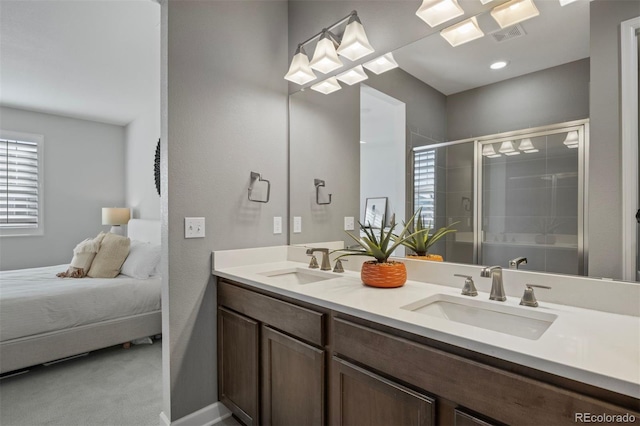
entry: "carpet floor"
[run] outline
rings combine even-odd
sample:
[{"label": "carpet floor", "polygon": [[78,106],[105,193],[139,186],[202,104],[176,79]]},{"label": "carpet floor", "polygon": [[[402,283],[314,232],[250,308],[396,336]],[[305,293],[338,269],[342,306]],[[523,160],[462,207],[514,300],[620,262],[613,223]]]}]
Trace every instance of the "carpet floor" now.
[{"label": "carpet floor", "polygon": [[134,345],[129,350],[117,346],[93,352],[86,356],[61,363],[33,368],[29,373],[2,379],[0,383],[0,425],[5,426],[157,426],[162,408],[162,381],[161,340],[157,340],[151,345]]}]

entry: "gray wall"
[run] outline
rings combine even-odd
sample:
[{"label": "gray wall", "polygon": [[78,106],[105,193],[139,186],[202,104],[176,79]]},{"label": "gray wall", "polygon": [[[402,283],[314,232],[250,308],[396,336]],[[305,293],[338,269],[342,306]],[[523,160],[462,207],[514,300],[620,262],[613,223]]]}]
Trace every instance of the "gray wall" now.
[{"label": "gray wall", "polygon": [[72,250],[79,242],[109,228],[101,225],[101,207],[125,206],[124,128],[119,126],[5,107],[0,107],[0,127],[5,130],[40,134],[44,136],[44,235],[23,237],[0,237],[0,270],[27,268],[68,263],[72,257]]},{"label": "gray wall", "polygon": [[[330,241],[343,241],[350,238],[343,232],[345,216],[351,216],[359,221],[360,167],[360,95],[359,85],[346,87],[328,96],[311,90],[296,93],[290,97],[290,182],[289,186],[290,202],[290,242],[294,244]],[[321,189],[321,195],[332,194],[331,205],[320,205],[316,204],[315,177],[326,181],[326,187]],[[293,233],[293,216],[300,216],[302,220],[302,233]],[[320,202],[327,202],[328,198],[322,197]],[[352,245],[353,241],[348,240],[348,244]]]},{"label": "gray wall", "polygon": [[[282,1],[171,1],[162,4],[163,38],[163,124],[162,144],[167,154],[162,166],[166,169],[162,201],[164,259],[168,270],[164,272],[163,308],[165,335],[163,341],[165,388],[163,411],[172,422],[217,401],[216,370],[216,302],[209,255],[214,250],[286,244],[286,226],[283,235],[272,235],[273,216],[287,217],[287,85],[283,77],[287,70],[287,3]],[[271,200],[267,205],[247,201],[250,171],[259,172],[272,183]],[[184,219],[187,215],[206,217],[206,238],[184,240]]]},{"label": "gray wall", "polygon": [[580,119],[589,118],[589,58],[577,61],[485,86],[451,95],[447,99],[447,140],[457,140]]},{"label": "gray wall", "polygon": [[620,22],[640,16],[640,4],[636,1],[595,0],[590,5],[591,27],[590,39],[591,61],[590,141],[588,221],[589,231],[589,275],[616,278],[622,278],[622,252],[621,205],[622,201],[621,186],[620,84]]}]

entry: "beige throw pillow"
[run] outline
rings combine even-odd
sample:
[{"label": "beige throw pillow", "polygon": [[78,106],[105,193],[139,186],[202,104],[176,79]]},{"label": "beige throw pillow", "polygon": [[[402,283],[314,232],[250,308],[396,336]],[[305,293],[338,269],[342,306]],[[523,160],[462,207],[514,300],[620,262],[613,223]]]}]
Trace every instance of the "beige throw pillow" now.
[{"label": "beige throw pillow", "polygon": [[130,239],[116,234],[107,233],[101,243],[100,248],[93,261],[87,275],[92,278],[113,278],[118,275],[123,264],[128,255],[130,247]]},{"label": "beige throw pillow", "polygon": [[82,278],[86,276],[97,252],[99,251],[101,242],[105,235],[102,231],[97,237],[85,239],[75,247],[73,251],[74,255],[67,271],[57,274],[58,277],[78,278]]}]

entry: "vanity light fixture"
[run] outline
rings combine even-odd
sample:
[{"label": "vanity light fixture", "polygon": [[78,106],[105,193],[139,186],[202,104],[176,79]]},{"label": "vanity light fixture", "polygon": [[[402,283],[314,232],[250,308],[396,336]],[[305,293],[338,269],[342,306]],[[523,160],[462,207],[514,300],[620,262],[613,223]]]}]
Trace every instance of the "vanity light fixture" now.
[{"label": "vanity light fixture", "polygon": [[311,89],[317,91],[326,95],[334,92],[341,89],[341,87],[336,78],[337,77],[331,77],[327,79],[315,84],[311,86]]},{"label": "vanity light fixture", "polygon": [[566,137],[563,143],[568,148],[572,149],[574,148],[578,148],[579,142],[578,132],[576,131],[571,131],[569,132],[568,132]]},{"label": "vanity light fixture", "polygon": [[472,17],[442,30],[440,33],[442,37],[446,39],[453,47],[466,43],[484,36],[484,32],[479,28],[476,17]]},{"label": "vanity light fixture", "polygon": [[501,143],[501,145],[499,149],[499,152],[508,156],[519,155],[520,153],[519,151],[514,148],[513,141],[506,141]]},{"label": "vanity light fixture", "polygon": [[447,21],[464,14],[464,10],[459,5],[456,0],[424,0],[420,8],[416,11],[416,15],[426,22],[429,25],[433,28]]},{"label": "vanity light fixture", "polygon": [[341,43],[337,50],[338,54],[345,57],[351,61],[355,61],[362,58],[367,55],[374,52],[374,48],[370,44],[362,24],[355,11],[350,17],[344,32]]},{"label": "vanity light fixture", "polygon": [[341,81],[349,85],[353,85],[353,84],[369,79],[361,64],[343,73],[337,75],[336,78]]},{"label": "vanity light fixture", "polygon": [[311,68],[325,74],[335,70],[343,65],[342,61],[338,57],[336,50],[337,42],[334,35],[329,30],[323,30],[321,37],[316,46],[313,57],[309,64]]},{"label": "vanity light fixture", "polygon": [[299,45],[293,58],[288,73],[284,76],[285,79],[298,84],[303,85],[317,78],[310,66],[309,65],[309,60],[301,44]]},{"label": "vanity light fixture", "polygon": [[496,152],[493,146],[493,144],[484,144],[482,150],[482,155],[487,157],[490,158],[496,158],[501,157],[501,154],[497,153]]},{"label": "vanity light fixture", "polygon": [[[369,42],[361,22],[358,17],[356,11],[352,11],[350,14],[326,28],[299,44],[292,60],[289,71],[284,78],[298,84],[303,85],[316,78],[313,69],[325,74],[340,68],[343,64],[338,55],[343,56],[353,61],[357,60],[373,52],[373,48]],[[314,54],[310,62],[303,47],[317,39]],[[342,39],[332,31],[346,22],[347,23],[343,34]]]},{"label": "vanity light fixture", "polygon": [[527,153],[534,153],[539,152],[539,150],[535,148],[530,138],[524,138],[526,139],[522,139],[519,146],[519,150],[524,152]]},{"label": "vanity light fixture", "polygon": [[390,70],[398,67],[398,63],[394,59],[392,52],[390,52],[373,60],[362,65],[367,69],[371,71],[376,74],[380,74]]},{"label": "vanity light fixture", "polygon": [[539,12],[532,0],[512,0],[496,7],[491,11],[491,15],[503,29],[539,15]]},{"label": "vanity light fixture", "polygon": [[496,61],[490,65],[490,69],[494,70],[498,70],[504,68],[508,65],[508,62],[506,61]]}]

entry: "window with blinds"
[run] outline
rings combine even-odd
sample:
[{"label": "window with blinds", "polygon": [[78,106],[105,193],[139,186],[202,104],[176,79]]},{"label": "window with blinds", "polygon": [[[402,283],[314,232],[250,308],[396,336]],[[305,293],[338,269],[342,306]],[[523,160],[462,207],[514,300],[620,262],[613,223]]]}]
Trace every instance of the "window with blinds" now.
[{"label": "window with blinds", "polygon": [[18,230],[29,235],[29,230],[37,231],[40,226],[41,208],[41,192],[40,188],[41,174],[40,140],[25,140],[1,137],[0,142],[0,232],[4,235],[11,234],[11,230]]},{"label": "window with blinds", "polygon": [[435,220],[435,199],[436,177],[436,149],[427,150],[414,151],[414,168],[413,172],[414,180],[413,184],[414,200],[414,212],[422,207],[422,215],[425,225],[430,226],[434,226]]}]

